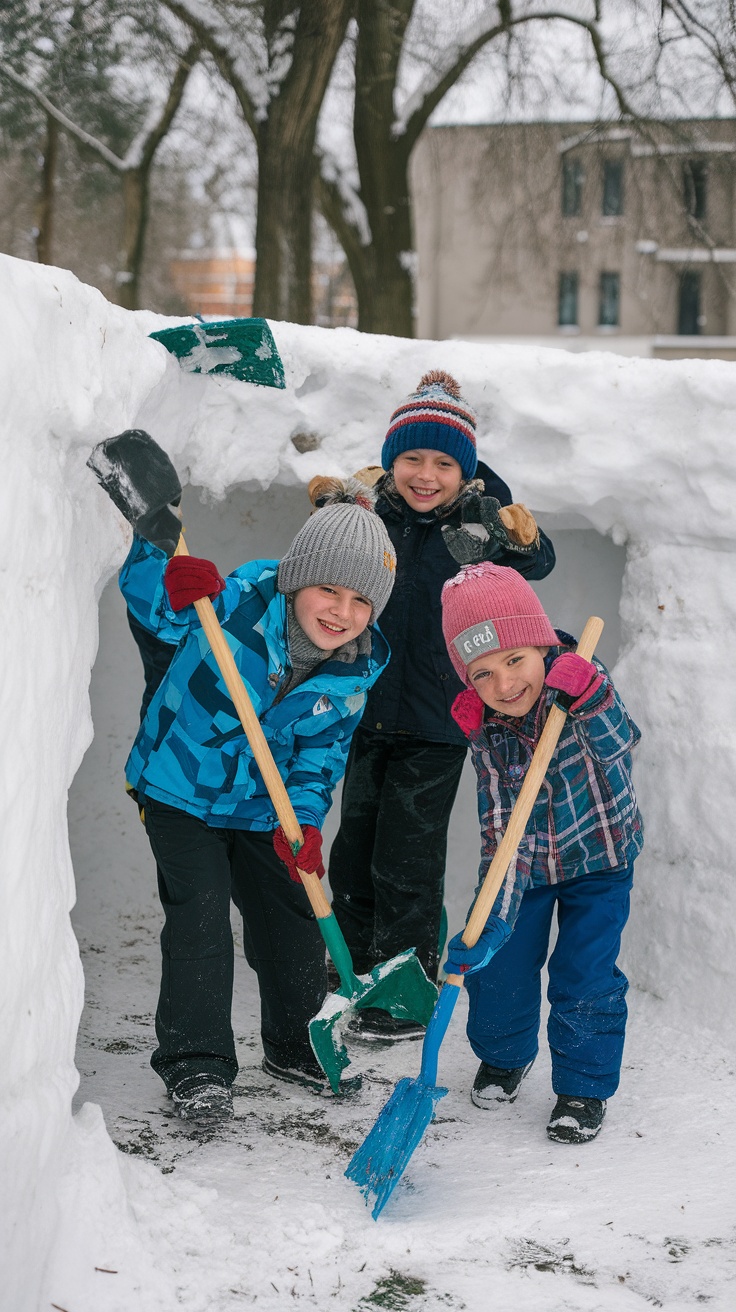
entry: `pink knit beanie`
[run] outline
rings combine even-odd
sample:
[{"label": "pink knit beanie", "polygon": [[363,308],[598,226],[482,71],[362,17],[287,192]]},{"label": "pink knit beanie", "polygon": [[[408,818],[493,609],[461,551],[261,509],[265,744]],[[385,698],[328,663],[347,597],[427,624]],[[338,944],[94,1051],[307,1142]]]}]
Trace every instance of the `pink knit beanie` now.
[{"label": "pink knit beanie", "polygon": [[488,652],[526,646],[557,646],[559,640],[532,588],[516,570],[484,562],[467,566],[445,583],[442,592],[443,631],[449,656],[460,679],[467,684],[467,665]]}]

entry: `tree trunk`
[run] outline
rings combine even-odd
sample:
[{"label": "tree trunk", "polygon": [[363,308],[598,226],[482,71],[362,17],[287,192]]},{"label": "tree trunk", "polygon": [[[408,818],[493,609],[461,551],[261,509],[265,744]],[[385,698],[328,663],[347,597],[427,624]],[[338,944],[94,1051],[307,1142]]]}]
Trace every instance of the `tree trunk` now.
[{"label": "tree trunk", "polygon": [[393,135],[395,113],[393,100],[401,51],[414,0],[360,0],[358,11],[359,30],[355,66],[356,84],[354,134],[359,173],[361,196],[368,218],[372,239],[371,247],[362,247],[363,272],[360,277],[359,322],[360,330],[412,337],[414,332],[411,212],[408,182],[408,154],[404,140]]},{"label": "tree trunk", "polygon": [[118,304],[127,309],[134,310],[139,308],[140,281],[148,216],[149,167],[127,169],[123,175],[123,199],[124,203],[123,236],[119,262],[119,269],[116,278],[118,285]]},{"label": "tree trunk", "polygon": [[307,324],[312,322],[311,273],[313,158],[313,135],[310,143],[287,149],[286,143],[291,135],[272,108],[269,120],[263,124],[259,133],[256,242],[257,259],[253,304],[253,315]]},{"label": "tree trunk", "polygon": [[38,263],[52,264],[54,208],[58,151],[59,125],[51,115],[46,114],[46,129],[41,168],[41,188],[36,210],[36,229],[35,242]]},{"label": "tree trunk", "polygon": [[[259,170],[256,239],[257,257],[253,309],[255,315],[306,323],[312,322],[311,266],[314,153],[317,121],[337,53],[342,43],[354,0],[302,0],[294,32],[291,63],[277,96],[271,101],[267,118],[260,123],[257,137]],[[277,2],[265,8],[266,35],[270,45],[290,5]]]}]

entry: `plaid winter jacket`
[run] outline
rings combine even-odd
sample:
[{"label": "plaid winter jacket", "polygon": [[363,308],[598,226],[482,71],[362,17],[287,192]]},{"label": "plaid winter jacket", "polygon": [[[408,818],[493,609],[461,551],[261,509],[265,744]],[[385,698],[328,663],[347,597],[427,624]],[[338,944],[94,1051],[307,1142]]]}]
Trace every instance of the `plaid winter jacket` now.
[{"label": "plaid winter jacket", "polygon": [[[605,677],[603,683],[577,711],[569,713],[522,840],[492,911],[513,926],[523,894],[529,887],[552,884],[596,871],[604,872],[631,862],[641,851],[644,831],[630,775],[631,751],[641,736],[616,692],[604,666],[596,660],[596,667]],[[481,881],[503,835],[556,693],[545,687],[533,708],[519,720],[491,711],[472,687],[459,694],[453,706],[453,716],[470,740],[472,760],[478,777],[478,802],[481,831]],[[574,639],[557,629],[561,644],[546,656],[547,669],[560,651],[575,647]]]},{"label": "plaid winter jacket", "polygon": [[[120,586],[132,613],[147,629],[179,647],[164,679],[154,696],[126,764],[126,778],[139,795],[147,795],[199,817],[209,825],[267,831],[279,824],[266,788],[193,606],[174,613],[170,606],[163,580],[167,557],[155,547],[136,536],[120,576]],[[389,659],[389,647],[378,629],[373,626],[371,653],[348,663],[327,659],[312,676],[275,702],[277,692],[288,668],[286,599],[276,590],[277,561],[255,560],[230,573],[224,590],[213,603],[300,823],[321,827],[331,802],[332,791],[344,773],[351,737],[361,717],[367,692]]]}]

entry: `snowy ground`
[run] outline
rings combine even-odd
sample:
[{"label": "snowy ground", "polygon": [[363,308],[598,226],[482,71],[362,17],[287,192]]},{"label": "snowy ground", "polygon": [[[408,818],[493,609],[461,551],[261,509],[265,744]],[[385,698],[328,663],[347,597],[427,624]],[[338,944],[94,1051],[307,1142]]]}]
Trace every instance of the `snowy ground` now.
[{"label": "snowy ground", "polygon": [[[125,1266],[126,1237],[107,1234],[81,1302],[78,1275],[56,1259],[49,1302],[70,1312],[228,1309],[310,1307],[346,1312],[467,1308],[472,1312],[604,1312],[662,1306],[667,1309],[734,1308],[734,1146],[736,1139],[734,1064],[706,1032],[679,1032],[664,1025],[662,1003],[633,989],[623,1081],[599,1140],[580,1149],[549,1144],[543,1130],[552,1102],[547,1055],[541,1054],[516,1105],[482,1114],[467,1097],[476,1063],[464,1037],[463,1015],[457,1013],[442,1052],[440,1077],[451,1089],[380,1222],[373,1223],[356,1188],[343,1179],[343,1169],[400,1075],[418,1073],[420,1045],[352,1046],[354,1068],[364,1071],[363,1092],[350,1103],[336,1103],[276,1085],[261,1073],[255,980],[241,956],[237,963],[234,1020],[241,1065],[234,1123],[204,1134],[175,1120],[147,1060],[154,1042],[152,1019],[157,989],[159,913],[148,846],[134,808],[122,792],[122,767],[135,725],[141,675],[114,584],[102,595],[100,646],[91,692],[96,736],[71,789],[69,813],[78,902],[73,915],[85,969],[86,1001],[76,1055],[82,1081],[75,1105],[99,1103],[111,1137],[126,1155],[120,1159],[130,1208],[151,1267]],[[229,497],[226,510],[191,507],[190,542],[229,568],[250,553],[241,544],[257,530],[263,554],[276,553],[300,524],[304,506],[294,490],[272,488],[264,505]],[[459,922],[474,877],[476,833],[472,781],[467,777],[452,828],[448,900],[453,928]],[[590,535],[601,546],[590,580],[591,554],[584,558],[589,587],[601,614],[615,614],[621,563],[609,541]],[[563,575],[571,592],[577,558],[573,534]],[[616,624],[609,626],[605,659],[615,658]],[[574,628],[579,616],[560,613],[545,599],[554,617]],[[94,1129],[95,1115],[89,1108],[80,1121]]]}]

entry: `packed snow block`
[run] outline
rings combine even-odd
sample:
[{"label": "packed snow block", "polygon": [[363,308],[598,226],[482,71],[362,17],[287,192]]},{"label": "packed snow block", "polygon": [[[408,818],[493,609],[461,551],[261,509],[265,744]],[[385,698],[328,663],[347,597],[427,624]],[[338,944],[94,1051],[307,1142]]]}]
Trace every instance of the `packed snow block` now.
[{"label": "packed snow block", "polygon": [[736,596],[733,552],[663,544],[645,548],[630,547],[624,582],[621,617],[629,643],[617,667],[617,680],[628,703],[634,701],[643,739],[637,753],[636,785],[645,822],[645,853],[639,864],[636,897],[626,942],[626,962],[637,985],[666,1000],[683,1025],[696,1020],[717,1032],[733,1031],[734,929],[736,922],[736,883],[732,875],[729,832],[736,763],[736,685],[733,678],[733,639],[736,632]]},{"label": "packed snow block", "polygon": [[[82,972],[68,914],[75,896],[66,822],[66,794],[92,733],[87,690],[97,645],[97,598],[126,553],[130,531],[84,464],[94,444],[127,428],[145,428],[169,451],[183,482],[197,483],[215,500],[233,487],[305,486],[315,473],[343,476],[375,462],[391,411],[428,368],[443,367],[457,376],[478,413],[478,450],[554,533],[555,523],[595,529],[627,551],[621,599],[621,657],[613,674],[644,736],[634,769],[646,825],[646,847],[637,867],[633,914],[624,944],[631,982],[657,996],[682,1026],[713,1030],[716,1045],[734,1028],[734,904],[730,796],[734,773],[734,691],[727,656],[736,635],[733,563],[736,546],[736,365],[720,362],[660,362],[529,348],[407,341],[285,324],[272,325],[288,384],[282,391],[185,373],[147,334],[172,325],[162,315],[124,312],[64,271],[0,256],[0,290],[8,331],[0,355],[0,401],[5,419],[0,493],[3,747],[0,756],[0,821],[5,853],[0,898],[0,986],[4,1002],[0,1085],[4,1192],[0,1239],[4,1295],[13,1312],[34,1312],[55,1270],[64,1275],[62,1307],[89,1307],[87,1221],[102,1218],[95,1235],[127,1236],[116,1255],[130,1290],[149,1267],[144,1235],[129,1224],[115,1156],[99,1122],[71,1120],[75,1036],[82,1003]],[[576,572],[575,605],[595,614],[600,599],[585,592],[583,568]],[[57,1242],[64,1222],[63,1271]]]}]

